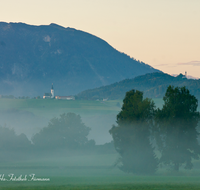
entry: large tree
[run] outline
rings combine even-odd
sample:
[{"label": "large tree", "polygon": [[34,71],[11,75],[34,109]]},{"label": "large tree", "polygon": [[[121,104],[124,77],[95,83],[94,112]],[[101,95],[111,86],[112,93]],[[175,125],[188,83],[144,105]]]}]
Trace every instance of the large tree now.
[{"label": "large tree", "polygon": [[164,100],[164,104],[162,109],[158,109],[155,117],[156,125],[157,129],[156,136],[157,143],[162,155],[160,159],[161,163],[173,165],[174,170],[178,171],[180,166],[185,163],[185,169],[192,169],[192,164],[191,159],[198,159],[198,155],[200,152],[200,147],[197,140],[198,134],[196,129],[199,119],[199,112],[197,111],[198,103],[197,99],[192,95],[190,94],[189,90],[184,87],[178,87],[168,86],[167,90],[163,99]]},{"label": "large tree", "polygon": [[32,140],[34,144],[35,145],[39,147],[46,148],[54,149],[63,148],[74,149],[83,147],[88,146],[92,144],[94,145],[94,141],[92,140],[89,141],[87,137],[89,133],[90,129],[89,127],[85,126],[85,125],[82,121],[80,116],[75,114],[76,113],[70,113],[64,114],[66,113],[62,114],[61,114],[59,118],[55,117],[56,118],[51,119],[47,127],[44,128],[38,133],[33,136]]},{"label": "large tree", "polygon": [[115,147],[120,155],[119,162],[121,165],[118,167],[122,170],[126,172],[140,174],[150,174],[155,172],[157,168],[158,163],[154,153],[154,149],[150,142],[150,134],[151,130],[154,111],[154,103],[149,99],[143,99],[143,93],[139,91],[132,90],[127,92],[124,101],[123,99],[123,104],[121,112],[117,116],[117,126],[113,126],[110,132],[113,138]]}]

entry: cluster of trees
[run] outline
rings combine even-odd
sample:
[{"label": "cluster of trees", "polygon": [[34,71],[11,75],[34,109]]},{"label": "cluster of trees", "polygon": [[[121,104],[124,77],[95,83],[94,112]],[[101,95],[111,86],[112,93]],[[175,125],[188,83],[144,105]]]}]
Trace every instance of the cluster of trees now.
[{"label": "cluster of trees", "polygon": [[84,124],[81,119],[80,115],[76,115],[75,113],[70,113],[64,114],[66,113],[62,114],[61,114],[59,118],[54,117],[56,118],[51,119],[47,127],[43,128],[41,131],[33,136],[32,141],[35,146],[39,148],[46,149],[59,149],[57,148],[64,149],[77,149],[88,148],[94,146],[95,144],[94,140],[88,140],[87,136],[88,136],[91,129]]},{"label": "cluster of trees", "polygon": [[31,147],[31,143],[28,139],[25,134],[23,134],[17,135],[14,130],[9,128],[5,126],[4,127],[0,126],[0,150],[5,151],[13,150],[17,150],[21,149],[25,150]]},{"label": "cluster of trees", "polygon": [[[120,156],[120,158],[116,164],[118,164],[120,169],[126,172],[141,174],[148,174],[153,173],[157,170],[159,163],[170,164],[174,170],[179,171],[180,166],[184,164],[186,169],[192,169],[192,159],[199,159],[200,147],[197,140],[199,134],[196,130],[200,116],[197,110],[198,102],[195,96],[191,95],[188,89],[184,87],[177,87],[169,86],[163,99],[165,101],[162,109],[156,109],[153,101],[147,98],[143,100],[143,92],[132,90],[126,93],[121,112],[117,116],[117,126],[113,126],[110,132],[113,138],[115,147]],[[156,147],[160,151],[161,157],[157,158],[154,151]]]},{"label": "cluster of trees", "polygon": [[15,99],[16,98],[12,95],[1,95],[1,98],[11,99]]},{"label": "cluster of trees", "polygon": [[95,140],[88,140],[87,136],[89,135],[90,128],[86,126],[82,121],[80,116],[73,113],[65,113],[60,115],[60,117],[51,119],[47,127],[45,127],[42,129],[32,137],[31,141],[27,138],[25,134],[17,135],[14,130],[9,128],[5,126],[4,127],[0,126],[0,150],[4,152],[23,152],[42,151],[67,150],[85,150],[92,149],[95,145]]},{"label": "cluster of trees", "polygon": [[[19,96],[18,98],[13,95],[1,95],[0,94],[1,98],[10,99],[30,99],[30,97],[28,96]],[[39,96],[35,97],[32,99],[38,99],[41,97]]]}]

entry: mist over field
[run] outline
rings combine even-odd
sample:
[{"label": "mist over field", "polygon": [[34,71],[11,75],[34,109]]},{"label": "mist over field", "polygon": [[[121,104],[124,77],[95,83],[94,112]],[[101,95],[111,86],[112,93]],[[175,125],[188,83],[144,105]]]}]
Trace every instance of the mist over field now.
[{"label": "mist over field", "polygon": [[[116,116],[121,110],[123,104],[122,100],[98,101],[78,100],[72,101],[49,99],[0,99],[0,118],[1,124],[0,133],[6,135],[0,137],[1,147],[0,164],[1,174],[4,174],[4,179],[10,179],[10,174],[14,174],[13,178],[24,178],[27,174],[27,180],[31,180],[31,174],[35,174],[35,178],[47,178],[51,181],[19,181],[17,184],[16,181],[0,181],[0,188],[6,189],[10,187],[19,188],[26,186],[32,188],[49,187],[62,189],[62,184],[67,189],[71,187],[79,189],[89,188],[94,189],[110,189],[136,188],[143,189],[153,187],[163,188],[168,189],[172,188],[181,189],[192,187],[194,189],[199,186],[200,164],[198,160],[192,161],[193,165],[193,169],[188,171],[184,169],[184,165],[181,166],[179,173],[173,171],[171,166],[161,165],[154,175],[139,175],[123,172],[120,168],[119,160],[120,156],[114,147],[113,139],[109,131],[117,120]],[[83,124],[90,129],[86,134],[85,145],[79,145],[72,141],[69,142],[65,141],[67,133],[61,132],[63,135],[63,142],[53,137],[60,134],[50,131],[53,127],[53,123],[59,122],[63,113],[73,113],[78,116],[79,115]],[[160,154],[153,138],[151,139],[156,157],[160,159]],[[41,132],[45,127],[49,127],[49,135],[54,134],[50,139]],[[163,104],[163,99],[154,99],[156,107],[162,108]],[[134,161],[139,163],[143,157],[139,157]],[[37,137],[33,138],[35,134],[40,134],[41,138]],[[44,144],[45,141],[49,142],[52,141],[52,144]],[[84,142],[80,137],[77,142]],[[68,148],[64,147],[66,142]],[[58,120],[51,120],[56,117]],[[71,131],[69,136],[74,133]],[[8,143],[2,144],[3,141]],[[8,141],[5,139],[13,139]]]},{"label": "mist over field", "polygon": [[1,102],[0,115],[1,126],[6,126],[14,129],[17,134],[23,133],[26,134],[29,139],[36,133],[44,127],[46,127],[51,119],[55,117],[59,117],[60,114],[72,112],[80,115],[84,124],[92,129],[91,130],[88,136],[89,139],[94,139],[97,144],[103,144],[112,140],[112,138],[108,131],[116,121],[116,114],[120,111],[120,107],[121,101],[106,102],[100,101],[76,101],[54,100],[42,100],[27,99],[23,100],[17,99],[0,99]]}]

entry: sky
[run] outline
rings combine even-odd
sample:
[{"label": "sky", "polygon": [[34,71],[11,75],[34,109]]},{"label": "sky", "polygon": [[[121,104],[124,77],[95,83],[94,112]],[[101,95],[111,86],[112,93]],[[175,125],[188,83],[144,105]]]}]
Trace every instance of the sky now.
[{"label": "sky", "polygon": [[200,78],[200,10],[200,0],[5,0],[0,0],[1,11],[0,12],[0,21],[7,22],[21,22],[33,25],[48,25],[51,23],[55,23],[64,27],[70,27],[90,33],[106,41],[117,50],[125,53],[132,57],[166,73],[173,74],[186,73],[189,75]]}]

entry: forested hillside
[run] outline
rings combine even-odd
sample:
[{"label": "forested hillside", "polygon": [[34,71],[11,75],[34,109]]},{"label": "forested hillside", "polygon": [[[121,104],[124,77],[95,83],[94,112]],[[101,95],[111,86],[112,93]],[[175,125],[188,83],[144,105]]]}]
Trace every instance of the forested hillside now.
[{"label": "forested hillside", "polygon": [[132,89],[143,91],[145,97],[154,98],[162,98],[164,95],[168,86],[170,85],[177,86],[182,87],[180,86],[185,86],[190,90],[191,94],[195,95],[198,98],[200,98],[200,80],[187,79],[184,75],[181,74],[176,77],[174,77],[165,73],[159,72],[155,72],[157,73],[150,73],[140,76],[136,77],[133,79],[128,79],[117,82],[113,84],[94,89],[88,90],[82,92],[77,95],[77,98],[82,99],[106,99],[104,98],[113,99],[123,99],[125,95],[126,92],[131,90]]}]

